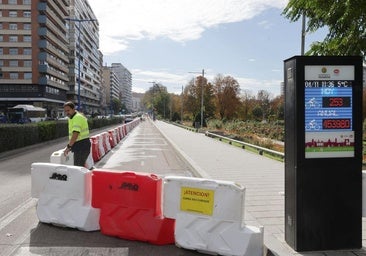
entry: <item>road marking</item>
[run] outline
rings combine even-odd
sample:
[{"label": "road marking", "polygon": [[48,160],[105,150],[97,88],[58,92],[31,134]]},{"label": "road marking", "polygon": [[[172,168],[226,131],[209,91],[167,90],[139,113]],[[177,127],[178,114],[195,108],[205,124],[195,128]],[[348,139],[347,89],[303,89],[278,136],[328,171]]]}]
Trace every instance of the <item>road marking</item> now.
[{"label": "road marking", "polygon": [[7,214],[1,218],[0,219],[0,230],[1,230],[13,221],[30,208],[35,206],[38,200],[38,199],[33,198],[29,198],[21,204],[15,208]]}]

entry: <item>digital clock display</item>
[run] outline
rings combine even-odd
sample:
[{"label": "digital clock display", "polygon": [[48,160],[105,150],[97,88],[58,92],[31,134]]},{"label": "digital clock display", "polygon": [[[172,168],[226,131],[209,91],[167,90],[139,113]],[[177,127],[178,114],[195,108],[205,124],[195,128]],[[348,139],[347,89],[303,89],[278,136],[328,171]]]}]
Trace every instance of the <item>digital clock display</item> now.
[{"label": "digital clock display", "polygon": [[324,130],[331,129],[350,129],[351,127],[351,119],[323,119],[322,126],[322,127]]},{"label": "digital clock display", "polygon": [[322,106],[325,108],[337,108],[350,107],[351,105],[351,97],[342,97],[338,96],[340,97],[322,97]]}]

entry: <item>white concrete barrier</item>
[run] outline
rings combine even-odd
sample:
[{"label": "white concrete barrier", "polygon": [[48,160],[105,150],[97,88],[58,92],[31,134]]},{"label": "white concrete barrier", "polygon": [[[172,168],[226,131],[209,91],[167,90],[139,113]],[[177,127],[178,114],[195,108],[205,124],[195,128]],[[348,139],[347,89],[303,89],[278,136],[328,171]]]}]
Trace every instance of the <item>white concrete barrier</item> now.
[{"label": "white concrete barrier", "polygon": [[214,218],[210,218],[188,213],[178,213],[176,218],[175,231],[175,242],[177,246],[187,249],[194,250],[204,253],[211,254],[243,256],[263,256],[263,228],[248,226],[242,227],[240,222],[234,221],[228,221],[218,220]]},{"label": "white concrete barrier", "polygon": [[244,200],[245,188],[242,186],[233,182],[227,181],[221,181],[199,178],[175,176],[166,176],[164,179],[164,190],[163,211],[165,216],[169,218],[175,218],[176,214],[182,211],[194,213],[198,213],[214,217],[214,218],[241,222],[244,218]]},{"label": "white concrete barrier", "polygon": [[64,226],[86,231],[100,230],[99,224],[100,210],[92,207],[91,206],[92,185],[91,180],[92,173],[83,167],[46,163],[33,163],[31,169],[31,183],[32,181],[31,193],[32,197],[39,198],[37,206],[37,215],[40,221],[46,223],[50,223],[55,225]]},{"label": "white concrete barrier", "polygon": [[209,180],[200,178],[173,176],[167,176],[164,178],[163,195],[163,213],[165,217],[176,219],[175,234],[175,242],[177,246],[210,254],[230,255],[241,256],[263,256],[263,227],[246,226],[243,224],[244,216],[244,196],[245,188],[238,184],[228,181]]},{"label": "white concrete barrier", "polygon": [[58,164],[69,165],[74,165],[74,163],[73,152],[69,152],[67,156],[65,156],[64,151],[64,149],[62,149],[57,151],[56,151],[51,154],[50,159],[50,163]]}]

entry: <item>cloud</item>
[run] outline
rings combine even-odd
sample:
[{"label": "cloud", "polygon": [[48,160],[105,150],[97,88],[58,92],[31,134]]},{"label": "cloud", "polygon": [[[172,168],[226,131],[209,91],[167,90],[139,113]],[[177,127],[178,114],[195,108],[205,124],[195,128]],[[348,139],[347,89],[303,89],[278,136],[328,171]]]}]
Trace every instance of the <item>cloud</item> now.
[{"label": "cloud", "polygon": [[93,10],[100,24],[100,31],[101,49],[104,54],[111,54],[118,51],[125,50],[128,46],[128,40],[153,39],[160,37],[165,37],[178,42],[184,42],[199,39],[205,30],[219,25],[225,23],[237,22],[253,18],[264,10],[270,8],[282,8],[287,4],[288,0],[210,0],[186,0],[182,1],[172,0],[127,0],[123,1],[119,0],[110,0],[106,1],[98,0],[89,0],[89,3]]},{"label": "cloud", "polygon": [[265,90],[272,94],[272,96],[279,95],[280,93],[282,80],[262,80],[250,78],[236,78],[236,79],[240,85],[241,90],[244,91],[249,91],[253,93],[254,96],[258,91],[263,90]]},{"label": "cloud", "polygon": [[[161,83],[162,85],[167,87],[168,92],[177,94],[181,94],[181,87],[184,86],[185,87],[190,80],[196,76],[196,74],[173,74],[166,71],[156,71],[135,69],[131,71],[134,75],[132,90],[134,92],[144,93],[152,86],[152,82]],[[259,90],[265,90],[269,92],[273,97],[280,94],[282,80],[270,80],[250,78],[246,78],[242,77],[232,76],[237,80],[240,86],[242,92],[246,91],[251,93],[254,97]],[[209,82],[213,81],[214,77],[213,75],[206,76]],[[223,74],[224,76],[229,75],[231,74]]]}]

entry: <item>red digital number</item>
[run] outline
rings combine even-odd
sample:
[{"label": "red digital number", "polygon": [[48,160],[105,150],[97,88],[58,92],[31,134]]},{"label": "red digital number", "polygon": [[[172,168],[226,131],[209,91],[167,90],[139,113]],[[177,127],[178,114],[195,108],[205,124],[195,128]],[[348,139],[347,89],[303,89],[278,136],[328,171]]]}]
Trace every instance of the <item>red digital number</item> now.
[{"label": "red digital number", "polygon": [[339,97],[335,98],[329,98],[329,107],[342,107],[343,105],[343,98]]},{"label": "red digital number", "polygon": [[323,129],[350,129],[350,119],[324,119],[323,122]]}]

